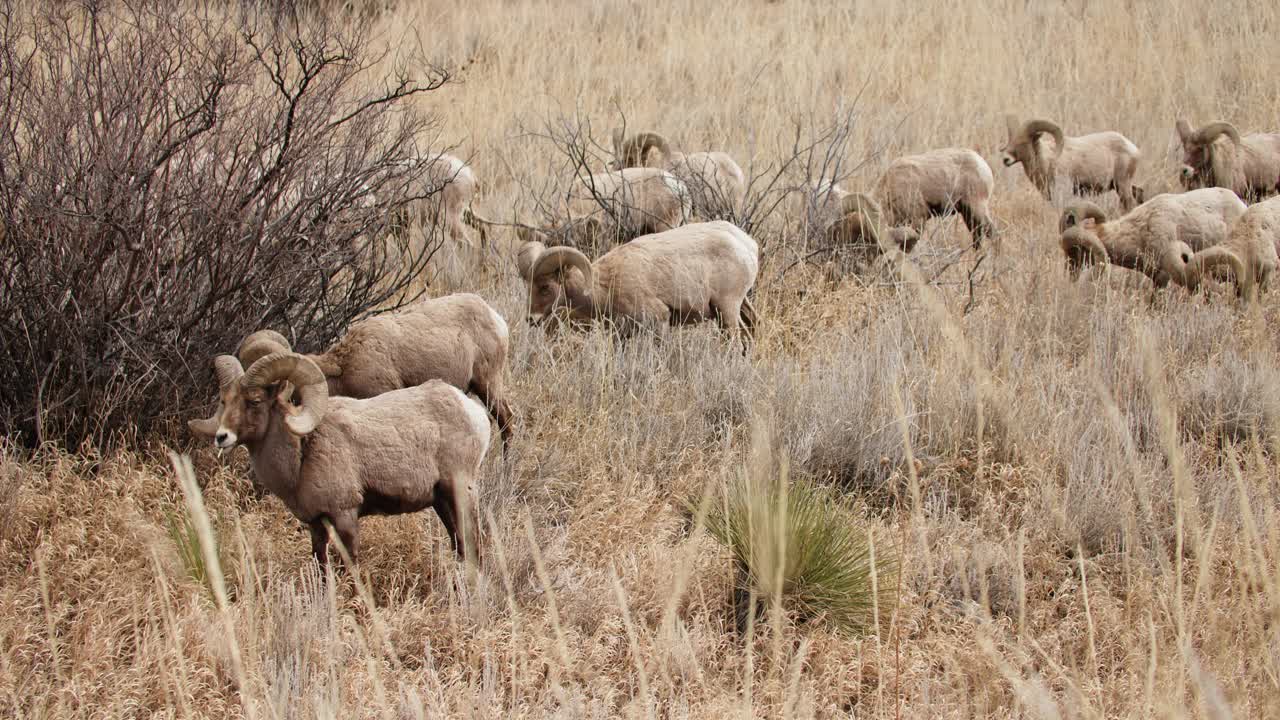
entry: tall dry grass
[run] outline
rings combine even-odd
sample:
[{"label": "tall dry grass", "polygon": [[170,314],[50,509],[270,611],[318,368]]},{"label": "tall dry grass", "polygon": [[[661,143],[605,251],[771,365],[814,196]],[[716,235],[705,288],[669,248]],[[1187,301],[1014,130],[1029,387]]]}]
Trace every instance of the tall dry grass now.
[{"label": "tall dry grass", "polygon": [[[756,293],[763,326],[750,359],[703,328],[620,344],[600,330],[551,338],[521,323],[523,288],[510,269],[481,279],[458,262],[435,278],[433,291],[478,290],[513,323],[512,392],[521,410],[521,431],[510,452],[489,459],[481,489],[490,538],[482,575],[469,579],[430,515],[365,520],[360,579],[319,577],[309,566],[305,534],[278,501],[254,496],[243,454],[193,449],[194,472],[183,485],[159,437],[147,448],[110,454],[0,451],[0,714],[27,717],[730,717],[1267,717],[1279,714],[1280,504],[1276,458],[1280,440],[1276,297],[1243,311],[1226,294],[1149,296],[1148,286],[1114,270],[1070,285],[1055,243],[1055,214],[1020,173],[996,168],[1000,243],[978,269],[970,298],[968,239],[957,220],[935,222],[919,250],[928,283],[828,282],[821,269],[800,265],[779,278],[796,226],[782,213],[759,231],[770,252]],[[383,43],[421,42],[439,61],[461,67],[464,82],[430,98],[486,186],[480,207],[494,217],[521,211],[560,161],[539,130],[559,115],[585,118],[602,144],[614,123],[660,130],[689,149],[725,148],[756,174],[785,155],[795,136],[856,110],[847,184],[865,186],[894,154],[952,144],[976,146],[994,163],[1008,112],[1056,117],[1071,132],[1119,128],[1144,148],[1142,181],[1152,187],[1171,178],[1176,115],[1276,130],[1276,10],[1263,4],[941,2],[912,5],[706,2],[517,4],[479,0],[413,4],[384,19]],[[686,515],[684,500],[724,489],[748,462],[753,416],[768,424],[792,476],[842,491],[849,514],[899,561],[897,603],[861,636],[783,618],[736,629],[731,557]],[[175,517],[196,532],[172,533]]]}]

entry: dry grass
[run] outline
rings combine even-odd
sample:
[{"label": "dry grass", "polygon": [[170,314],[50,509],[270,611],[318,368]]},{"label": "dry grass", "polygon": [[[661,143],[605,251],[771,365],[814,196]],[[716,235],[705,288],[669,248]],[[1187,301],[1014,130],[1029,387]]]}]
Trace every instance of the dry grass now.
[{"label": "dry grass", "polygon": [[[772,253],[757,292],[763,322],[756,351],[746,360],[706,329],[618,344],[600,331],[549,339],[521,322],[522,287],[512,272],[470,281],[460,265],[441,274],[437,289],[476,289],[513,322],[512,384],[523,426],[511,452],[489,459],[483,489],[490,550],[478,579],[457,565],[432,515],[365,520],[361,580],[320,578],[309,568],[306,535],[277,500],[254,496],[242,451],[221,457],[202,447],[192,457],[226,587],[206,554],[193,574],[194,549],[169,531],[189,507],[163,443],[110,455],[0,450],[0,715],[23,717],[835,717],[1271,717],[1280,715],[1280,500],[1276,456],[1280,446],[1279,294],[1244,312],[1220,288],[1208,299],[1172,292],[1151,302],[1147,285],[1112,271],[1071,286],[1056,250],[1054,213],[1020,172],[998,169],[996,212],[1004,238],[983,264],[969,313],[966,254],[928,286],[826,282],[820,269],[799,267],[777,280],[791,226],[777,219],[760,231]],[[391,16],[443,60],[466,66],[463,83],[448,90],[447,129],[483,179],[487,214],[504,218],[555,165],[553,148],[526,133],[560,112],[588,117],[600,142],[623,111],[632,127],[654,127],[691,149],[725,148],[758,173],[790,144],[795,121],[812,128],[855,106],[860,114],[849,161],[869,160],[846,184],[866,186],[891,155],[930,147],[974,144],[994,163],[1007,111],[1058,117],[1069,132],[1118,127],[1145,149],[1141,178],[1151,187],[1171,177],[1174,115],[1274,130],[1280,62],[1272,41],[1280,12],[1264,3],[934,3],[890,9],[873,4],[691,2],[519,4],[482,0],[422,3]],[[748,462],[751,417],[766,417],[793,476],[840,487],[860,523],[899,558],[898,603],[864,636],[782,618],[735,630],[732,560],[705,532],[688,524],[682,500],[718,490]],[[958,221],[935,222],[920,248],[928,276],[969,243]]]}]

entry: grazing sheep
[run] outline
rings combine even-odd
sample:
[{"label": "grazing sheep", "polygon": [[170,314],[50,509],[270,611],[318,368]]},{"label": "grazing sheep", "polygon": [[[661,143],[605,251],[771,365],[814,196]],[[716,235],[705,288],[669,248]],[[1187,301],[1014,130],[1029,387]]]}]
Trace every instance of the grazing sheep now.
[{"label": "grazing sheep", "polygon": [[902,157],[893,161],[878,182],[874,193],[881,203],[888,225],[892,227],[909,226],[919,235],[929,218],[956,212],[962,217],[972,236],[975,249],[981,245],[982,239],[995,236],[995,227],[990,214],[989,204],[994,186],[994,178],[989,166],[978,153],[968,149],[952,148],[931,151],[921,154]]},{"label": "grazing sheep", "polygon": [[1254,202],[1280,191],[1280,134],[1254,133],[1242,138],[1234,126],[1225,122],[1215,122],[1193,131],[1187,120],[1179,119],[1175,125],[1184,151],[1183,164],[1180,177],[1183,187],[1188,190],[1207,187],[1221,187],[1230,189],[1247,202]]},{"label": "grazing sheep", "polygon": [[909,254],[920,238],[918,233],[910,227],[887,227],[883,221],[884,213],[879,203],[867,193],[847,191],[837,183],[823,183],[816,188],[818,217],[829,245],[833,247],[862,247],[875,248],[879,253],[894,247]]},{"label": "grazing sheep", "polygon": [[429,163],[423,178],[425,186],[419,191],[430,196],[412,204],[407,220],[418,222],[424,228],[442,227],[445,237],[457,244],[471,245],[466,226],[470,225],[478,231],[482,248],[487,244],[487,236],[483,225],[471,221],[470,208],[478,189],[479,184],[471,167],[457,157],[446,153],[430,157],[418,157],[406,162],[417,164]]},{"label": "grazing sheep", "polygon": [[639,328],[694,323],[715,318],[730,336],[744,329],[749,343],[756,323],[755,311],[747,298],[758,273],[758,247],[754,239],[734,225],[723,220],[688,225],[636,239],[611,251],[592,263],[581,252],[569,247],[546,248],[537,242],[522,246],[517,264],[530,289],[530,315],[546,315],[564,306],[573,320],[609,319],[626,335]]},{"label": "grazing sheep", "polygon": [[1086,192],[1100,194],[1115,189],[1126,212],[1143,201],[1142,189],[1133,185],[1140,154],[1138,147],[1120,133],[1112,131],[1101,132],[1075,137],[1066,137],[1056,123],[1042,119],[1020,124],[1016,117],[1009,115],[1007,119],[1009,139],[1002,151],[1002,163],[1008,167],[1021,163],[1027,176],[1047,200],[1052,200],[1053,185],[1060,176],[1068,179],[1075,194],[1082,194]]},{"label": "grazing sheep", "polygon": [[744,200],[747,188],[745,175],[739,165],[725,152],[703,152],[685,153],[673,150],[665,137],[653,132],[640,133],[624,139],[624,130],[614,129],[612,140],[615,158],[609,165],[613,169],[632,167],[659,167],[670,171],[684,182],[694,197],[693,210],[700,217],[705,218],[738,208]]},{"label": "grazing sheep", "polygon": [[1102,209],[1092,202],[1077,202],[1064,211],[1061,221],[1061,244],[1073,279],[1087,262],[1110,263],[1146,274],[1159,287],[1166,287],[1170,280],[1192,288],[1199,282],[1199,268],[1195,265],[1189,266],[1195,253],[1225,241],[1232,225],[1245,212],[1245,205],[1229,189],[1207,188],[1180,194],[1161,194],[1114,221],[1109,221]]},{"label": "grazing sheep", "polygon": [[1238,295],[1247,302],[1255,300],[1258,293],[1267,289],[1271,277],[1280,262],[1277,250],[1280,245],[1280,196],[1249,206],[1232,227],[1229,235],[1222,243],[1195,253],[1192,263],[1196,268],[1187,287],[1194,288],[1204,272],[1223,263],[1232,269]]},{"label": "grazing sheep", "polygon": [[[509,346],[509,330],[503,318],[478,295],[464,293],[423,301],[393,313],[374,316],[353,324],[342,338],[322,354],[308,356],[325,373],[329,395],[365,398],[439,379],[463,391],[474,393],[491,412],[502,434],[504,447],[512,435],[512,411],[505,398],[504,378]],[[247,336],[236,353],[246,367],[265,355],[292,350],[285,337],[266,329]]]},{"label": "grazing sheep", "polygon": [[[247,446],[255,477],[311,529],[312,551],[322,567],[327,561],[327,519],[353,559],[359,551],[359,517],[366,515],[393,515],[433,508],[440,517],[459,557],[478,558],[478,517],[474,485],[490,441],[490,425],[483,407],[453,386],[437,380],[363,400],[329,395],[325,374],[309,358],[287,351],[259,357],[246,371],[236,357],[221,355],[213,361],[220,387],[218,408],[212,418],[188,422],[192,433],[212,440],[219,449]],[[290,397],[295,387],[302,403],[295,407]]]},{"label": "grazing sheep", "polygon": [[595,174],[577,181],[563,208],[563,217],[567,218],[560,226],[546,228],[517,227],[517,235],[521,242],[537,241],[549,245],[564,245],[595,253],[642,235],[662,232],[682,225],[692,213],[690,194],[686,185],[674,175],[659,168],[627,168],[622,170]]}]

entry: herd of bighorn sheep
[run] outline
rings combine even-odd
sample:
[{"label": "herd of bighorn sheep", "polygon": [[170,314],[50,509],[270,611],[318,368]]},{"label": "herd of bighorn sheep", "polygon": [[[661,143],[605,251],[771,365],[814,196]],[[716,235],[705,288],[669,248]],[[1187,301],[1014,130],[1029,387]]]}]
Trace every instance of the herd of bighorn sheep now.
[{"label": "herd of bighorn sheep", "polygon": [[[460,557],[479,560],[479,516],[475,483],[490,443],[492,418],[506,448],[516,424],[504,387],[509,345],[508,323],[484,299],[464,292],[356,322],[333,346],[313,354],[296,352],[287,338],[271,329],[248,333],[234,354],[214,358],[219,400],[214,416],[189,422],[190,429],[222,449],[246,446],[256,479],[310,527],[314,557],[325,564],[330,528],[353,559],[358,549],[359,517],[435,509]],[[724,152],[679,152],[657,132],[612,136],[614,157],[606,169],[575,181],[552,227],[517,226],[516,268],[527,287],[529,317],[560,315],[578,323],[607,322],[621,334],[713,320],[747,350],[759,318],[750,298],[759,272],[760,247],[746,231],[722,219],[745,202],[749,187],[743,169]],[[1089,265],[1114,265],[1144,273],[1160,288],[1172,283],[1194,290],[1206,275],[1231,280],[1246,303],[1255,299],[1280,264],[1280,195],[1280,158],[1280,134],[1242,134],[1230,123],[1216,122],[1194,130],[1184,119],[1175,124],[1184,155],[1179,177],[1184,192],[1147,197],[1135,180],[1141,152],[1133,142],[1114,130],[1069,137],[1058,124],[1040,118],[1022,123],[1011,115],[1001,161],[1007,168],[1019,164],[1045,200],[1065,200],[1059,223],[1060,244],[1071,278]],[[829,180],[811,188],[823,236],[833,245],[884,255],[911,253],[931,216],[959,214],[977,247],[997,233],[991,210],[995,176],[983,157],[969,148],[944,148],[895,159],[871,189],[852,192]],[[495,225],[472,211],[478,183],[471,168],[454,156],[434,157],[425,179],[438,189],[412,220],[443,228],[447,239],[468,243],[468,226],[480,233],[482,245]],[[1113,218],[1093,201],[1062,199],[1062,193],[1117,193],[1122,214]]]}]

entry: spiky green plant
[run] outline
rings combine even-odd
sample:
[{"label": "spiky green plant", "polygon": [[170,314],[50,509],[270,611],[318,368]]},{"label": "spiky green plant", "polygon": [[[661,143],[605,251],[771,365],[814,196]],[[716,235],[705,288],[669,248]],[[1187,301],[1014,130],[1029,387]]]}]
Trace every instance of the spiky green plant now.
[{"label": "spiky green plant", "polygon": [[844,631],[858,633],[869,629],[877,612],[885,618],[896,600],[897,562],[889,546],[872,546],[872,538],[833,490],[802,479],[791,480],[785,463],[775,464],[757,441],[747,468],[726,486],[707,513],[706,530],[732,553],[745,586],[739,590],[754,594],[765,607],[779,602],[783,610],[802,620],[824,620]]},{"label": "spiky green plant", "polygon": [[[202,549],[199,531],[188,512],[184,508],[168,514],[168,530],[181,564],[188,577],[205,589],[211,600],[215,598],[211,578]],[[222,557],[220,546],[216,552]]]}]

